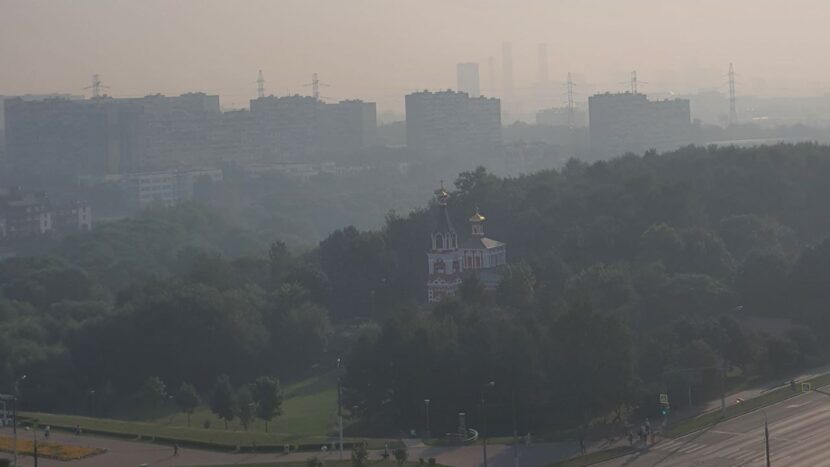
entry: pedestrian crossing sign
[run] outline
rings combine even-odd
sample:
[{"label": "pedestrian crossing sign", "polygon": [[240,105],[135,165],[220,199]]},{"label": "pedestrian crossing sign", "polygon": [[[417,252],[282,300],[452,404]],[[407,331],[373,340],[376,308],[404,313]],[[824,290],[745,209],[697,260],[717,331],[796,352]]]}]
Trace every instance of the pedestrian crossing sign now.
[{"label": "pedestrian crossing sign", "polygon": [[809,383],[802,383],[801,386],[802,392],[810,392],[811,390],[811,384]]},{"label": "pedestrian crossing sign", "polygon": [[660,395],[659,393],[659,398],[660,404],[664,404],[668,406],[669,402],[668,394],[662,393]]}]

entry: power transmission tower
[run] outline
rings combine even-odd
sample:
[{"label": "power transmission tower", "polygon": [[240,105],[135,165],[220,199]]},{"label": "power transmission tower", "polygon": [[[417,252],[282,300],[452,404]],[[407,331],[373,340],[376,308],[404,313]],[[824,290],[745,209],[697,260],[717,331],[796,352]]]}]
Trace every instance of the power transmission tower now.
[{"label": "power transmission tower", "polygon": [[636,70],[631,72],[631,93],[633,94],[637,94],[638,92],[638,85],[637,74]]},{"label": "power transmission tower", "polygon": [[108,86],[103,85],[98,74],[94,74],[92,78],[92,85],[84,88],[85,89],[91,89],[92,93],[92,98],[97,98],[101,97],[101,93],[102,89],[108,88]]},{"label": "power transmission tower", "polygon": [[729,80],[729,102],[730,106],[728,123],[731,125],[737,124],[738,118],[737,119],[736,102],[735,73],[734,68],[732,63],[730,63],[728,76]]},{"label": "power transmission tower", "polygon": [[321,83],[317,73],[312,73],[312,79],[311,83],[306,83],[303,87],[312,87],[312,96],[316,100],[320,100],[321,96],[320,95],[320,87],[329,87],[329,84]]},{"label": "power transmission tower", "polygon": [[574,129],[575,112],[575,108],[573,88],[574,86],[571,73],[568,71],[567,78],[566,86],[567,98],[567,112],[568,124],[569,128]]},{"label": "power transmission tower", "polygon": [[265,95],[265,86],[264,88],[265,81],[263,77],[262,69],[258,71],[257,88],[257,96],[262,99]]}]

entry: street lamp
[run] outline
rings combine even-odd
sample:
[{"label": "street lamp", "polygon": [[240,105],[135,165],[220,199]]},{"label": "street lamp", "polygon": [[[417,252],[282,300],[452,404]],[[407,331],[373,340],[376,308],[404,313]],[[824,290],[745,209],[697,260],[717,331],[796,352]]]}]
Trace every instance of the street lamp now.
[{"label": "street lamp", "polygon": [[343,459],[343,428],[342,405],[342,376],[340,373],[342,358],[338,357],[336,361],[337,368],[338,374],[337,395],[337,399],[338,407],[337,411],[339,426],[339,460],[342,461]]},{"label": "street lamp", "polygon": [[18,463],[17,442],[17,416],[18,400],[20,397],[19,383],[27,378],[27,374],[24,374],[14,382],[13,415],[13,445],[14,443],[13,452],[14,466],[17,467]]},{"label": "street lamp", "polygon": [[495,381],[489,381],[481,386],[480,391],[483,420],[482,440],[483,452],[483,463],[484,467],[488,467],[487,444],[487,414],[485,394],[485,389],[495,387]]},{"label": "street lamp", "polygon": [[424,400],[426,416],[426,425],[425,436],[427,440],[431,439],[430,427],[429,410],[430,399],[426,398]]},{"label": "street lamp", "polygon": [[[770,467],[771,463],[770,458],[769,433],[768,424],[768,419],[766,411],[762,408],[763,409],[758,409],[763,413],[764,419],[764,431],[765,449],[765,453],[766,467]],[[736,403],[739,404],[744,402],[744,400],[740,398],[736,399]]]}]

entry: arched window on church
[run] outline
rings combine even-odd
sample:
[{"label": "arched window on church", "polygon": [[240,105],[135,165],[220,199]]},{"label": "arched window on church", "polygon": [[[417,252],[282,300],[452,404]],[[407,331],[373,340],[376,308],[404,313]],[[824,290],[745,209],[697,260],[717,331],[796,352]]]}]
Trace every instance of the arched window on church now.
[{"label": "arched window on church", "polygon": [[443,235],[440,233],[435,233],[433,237],[433,248],[434,250],[438,250],[443,248],[443,240],[444,242]]}]

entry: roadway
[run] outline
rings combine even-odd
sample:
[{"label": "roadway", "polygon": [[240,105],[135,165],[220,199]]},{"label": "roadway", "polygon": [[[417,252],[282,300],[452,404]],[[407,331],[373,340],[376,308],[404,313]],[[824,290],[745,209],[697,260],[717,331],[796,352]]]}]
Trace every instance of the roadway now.
[{"label": "roadway", "polygon": [[[699,466],[713,467],[730,466],[765,466],[764,414],[761,409],[677,439],[664,439],[636,453],[601,464],[606,467]],[[830,466],[830,396],[813,392],[797,396],[766,408],[769,426],[771,466],[805,467]]]}]

